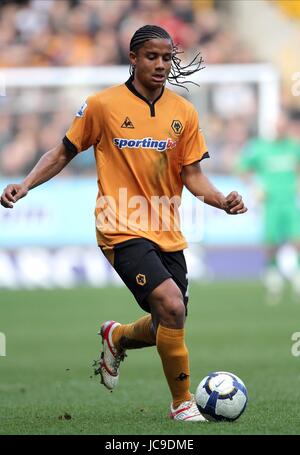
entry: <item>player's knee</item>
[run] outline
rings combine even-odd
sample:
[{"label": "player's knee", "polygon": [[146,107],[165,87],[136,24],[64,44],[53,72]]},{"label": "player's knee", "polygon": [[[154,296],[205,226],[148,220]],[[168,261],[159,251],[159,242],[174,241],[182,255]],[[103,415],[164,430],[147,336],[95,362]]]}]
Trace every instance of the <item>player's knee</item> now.
[{"label": "player's knee", "polygon": [[173,328],[181,328],[184,326],[185,318],[185,307],[182,298],[176,300],[172,300],[172,302],[168,302],[164,309],[160,318],[160,322],[163,326]]},{"label": "player's knee", "polygon": [[155,295],[155,297],[152,301],[152,305],[157,316],[157,322],[161,324],[166,327],[173,328],[181,328],[184,326],[185,316],[185,307],[182,295],[179,288],[175,287],[159,294]]}]

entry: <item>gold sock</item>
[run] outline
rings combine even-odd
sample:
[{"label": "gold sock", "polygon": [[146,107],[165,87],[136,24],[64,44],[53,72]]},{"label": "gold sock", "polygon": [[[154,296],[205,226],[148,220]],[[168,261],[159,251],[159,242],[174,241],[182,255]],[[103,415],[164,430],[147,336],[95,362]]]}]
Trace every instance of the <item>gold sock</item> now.
[{"label": "gold sock", "polygon": [[114,344],[117,348],[121,348],[120,341],[124,349],[124,343],[126,348],[127,349],[132,349],[149,346],[152,346],[156,344],[156,339],[151,327],[152,327],[152,320],[151,315],[147,315],[134,322],[130,324],[123,324],[115,328],[112,334],[112,340]]},{"label": "gold sock", "polygon": [[173,400],[173,405],[176,409],[182,402],[190,400],[191,396],[189,389],[190,389],[190,375],[188,351],[184,339],[184,329],[177,329],[167,328],[159,324],[157,331],[156,340],[157,349],[162,361],[164,371],[171,393]]}]

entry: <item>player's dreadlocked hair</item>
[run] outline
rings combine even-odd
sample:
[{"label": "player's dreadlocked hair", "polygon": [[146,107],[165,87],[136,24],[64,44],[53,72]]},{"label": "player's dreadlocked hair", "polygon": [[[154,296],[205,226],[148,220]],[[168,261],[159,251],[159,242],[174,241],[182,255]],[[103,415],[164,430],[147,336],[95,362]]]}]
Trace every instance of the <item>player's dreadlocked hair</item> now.
[{"label": "player's dreadlocked hair", "polygon": [[[130,42],[130,51],[135,52],[141,47],[144,42],[153,39],[166,39],[170,40],[173,48],[172,53],[172,63],[169,75],[167,79],[170,84],[186,88],[182,85],[189,83],[199,85],[192,81],[182,80],[204,68],[202,65],[203,59],[200,52],[196,54],[196,55],[190,63],[186,65],[182,65],[182,60],[177,56],[183,53],[183,51],[179,51],[178,46],[174,44],[172,39],[168,32],[159,26],[153,25],[145,25],[137,30],[134,34]],[[134,76],[134,68],[130,64],[130,74]]]}]

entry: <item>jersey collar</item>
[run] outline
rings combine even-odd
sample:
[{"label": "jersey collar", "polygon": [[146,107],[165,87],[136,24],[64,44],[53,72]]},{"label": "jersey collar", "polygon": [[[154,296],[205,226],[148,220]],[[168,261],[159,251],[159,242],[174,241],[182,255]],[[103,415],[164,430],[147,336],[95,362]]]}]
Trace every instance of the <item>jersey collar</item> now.
[{"label": "jersey collar", "polygon": [[133,80],[133,76],[129,76],[131,77],[125,82],[126,87],[136,96],[141,99],[149,105],[151,117],[155,117],[155,104],[162,96],[164,92],[164,86],[161,91],[161,92],[157,98],[152,102],[151,102],[145,97],[137,91],[132,82]]}]

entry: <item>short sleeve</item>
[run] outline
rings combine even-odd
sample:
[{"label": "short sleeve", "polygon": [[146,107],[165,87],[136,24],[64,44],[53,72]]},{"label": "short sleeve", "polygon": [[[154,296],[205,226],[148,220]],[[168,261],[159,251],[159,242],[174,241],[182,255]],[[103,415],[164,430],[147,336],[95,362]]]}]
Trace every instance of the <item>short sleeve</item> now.
[{"label": "short sleeve", "polygon": [[70,127],[67,132],[63,142],[68,148],[75,148],[77,152],[83,151],[94,145],[99,141],[101,121],[101,105],[95,96],[91,96],[86,100],[77,113]]},{"label": "short sleeve", "polygon": [[209,156],[204,136],[199,126],[199,121],[198,114],[194,108],[191,111],[189,122],[186,129],[184,133],[184,141],[183,160],[182,165],[185,166],[209,157]]}]

